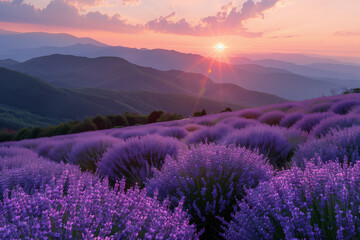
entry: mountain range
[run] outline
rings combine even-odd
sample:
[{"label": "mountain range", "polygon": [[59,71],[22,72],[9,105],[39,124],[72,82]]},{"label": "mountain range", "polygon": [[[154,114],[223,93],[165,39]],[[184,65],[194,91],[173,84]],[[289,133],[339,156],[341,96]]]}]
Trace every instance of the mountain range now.
[{"label": "mountain range", "polygon": [[[212,99],[179,93],[167,93],[140,91],[135,92],[104,89],[89,88],[81,89],[68,89],[56,87],[44,81],[26,74],[14,71],[4,68],[0,68],[0,124],[2,128],[8,125],[13,126],[11,122],[4,122],[4,119],[10,121],[23,122],[23,125],[31,126],[34,121],[40,126],[44,126],[70,120],[81,120],[87,117],[92,117],[98,114],[104,115],[119,114],[126,112],[141,114],[147,114],[155,110],[162,110],[166,112],[174,112],[189,116],[195,111],[199,111],[205,109],[210,113],[216,113],[221,111],[228,107],[235,109],[241,109],[245,106],[217,101]],[[24,122],[24,118],[28,118],[32,120]]]},{"label": "mountain range", "polygon": [[77,44],[91,44],[97,46],[107,46],[107,45],[93,39],[89,38],[80,38],[73,36],[69,34],[61,33],[52,33],[38,32],[22,33],[3,30],[0,29],[0,54],[10,51],[15,50],[30,49],[37,48],[45,46],[59,47],[63,47],[72,45]]},{"label": "mountain range", "polygon": [[87,88],[107,89],[125,91],[147,91],[161,93],[175,93],[210,98],[214,100],[250,107],[284,102],[286,100],[276,96],[264,93],[254,91],[250,91],[234,84],[224,83],[215,83],[204,75],[184,72],[176,70],[162,71],[147,67],[142,67],[131,63],[123,59],[115,57],[103,57],[95,58],[79,57],[68,55],[52,55],[48,56],[35,58],[25,62],[9,66],[10,69],[29,74],[45,81],[59,87],[72,89]]},{"label": "mountain range", "polygon": [[195,54],[187,54],[171,50],[157,49],[140,49],[106,45],[90,38],[79,38],[66,34],[36,33],[18,33],[0,29],[0,71],[0,126],[3,119],[14,118],[23,124],[44,125],[72,119],[81,119],[99,114],[106,115],[127,112],[146,114],[154,110],[160,110],[179,113],[188,116],[194,112],[204,108],[209,112],[218,112],[228,107],[236,109],[286,102],[286,99],[301,100],[330,94],[333,89],[360,87],[360,67],[355,64],[349,64],[334,60],[293,54],[271,54],[275,59],[262,59],[258,56],[247,55],[230,58],[222,58],[216,59]]},{"label": "mountain range", "polygon": [[355,65],[347,65],[334,61],[329,60],[329,63],[323,63],[315,64],[314,61],[308,61],[313,64],[302,65],[270,59],[258,60],[251,60],[248,58],[230,58],[229,62],[220,59],[216,60],[195,54],[186,54],[170,50],[156,49],[140,49],[115,46],[105,46],[90,44],[77,43],[77,44],[63,47],[55,46],[45,46],[37,48],[10,50],[6,52],[0,53],[0,59],[4,59],[9,58],[20,61],[26,61],[35,57],[57,54],[64,54],[94,58],[106,56],[110,56],[123,58],[130,62],[140,66],[149,67],[161,70],[177,70],[202,74],[207,76],[215,82],[220,83],[232,83],[247,89],[276,95],[286,99],[295,100],[302,100],[331,94],[334,89],[353,88],[360,86],[360,67]]}]

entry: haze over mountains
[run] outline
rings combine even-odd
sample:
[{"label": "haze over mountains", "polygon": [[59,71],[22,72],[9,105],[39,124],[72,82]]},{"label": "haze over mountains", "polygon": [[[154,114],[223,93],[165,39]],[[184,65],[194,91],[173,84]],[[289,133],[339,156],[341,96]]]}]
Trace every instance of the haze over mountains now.
[{"label": "haze over mountains", "polygon": [[[360,67],[354,64],[345,64],[335,60],[309,57],[300,55],[288,55],[293,62],[270,59],[251,58],[251,56],[231,58],[226,64],[224,59],[214,59],[195,54],[188,54],[162,49],[139,49],[116,46],[109,46],[89,38],[79,38],[66,34],[32,33],[20,33],[0,30],[0,66],[1,102],[0,111],[18,115],[19,122],[24,115],[36,120],[33,124],[44,125],[70,119],[81,119],[98,114],[111,114],[127,112],[146,114],[154,110],[160,110],[179,113],[187,116],[204,108],[209,112],[218,112],[228,107],[238,109],[284,102],[288,100],[301,100],[330,94],[333,89],[360,87]],[[285,55],[273,55],[274,57],[282,59]]]},{"label": "haze over mountains", "polygon": [[109,89],[125,91],[144,91],[168,93],[177,93],[209,98],[224,102],[236,104],[243,106],[258,106],[267,104],[284,102],[285,100],[273,95],[247,90],[234,84],[221,84],[215,83],[203,75],[174,70],[168,71],[161,71],[151,68],[138,66],[120,58],[112,57],[87,58],[68,55],[51,55],[49,56],[35,58],[28,61],[10,66],[11,69],[32,75],[59,87],[68,88],[90,88]]},{"label": "haze over mountains", "polygon": [[[150,67],[162,70],[182,70],[180,71],[199,73],[205,75],[215,82],[220,83],[233,83],[247,89],[276,95],[286,99],[295,100],[302,100],[331,94],[334,89],[351,88],[359,87],[360,83],[360,67],[356,65],[352,65],[344,64],[339,61],[329,59],[309,57],[304,55],[288,54],[289,55],[282,54],[263,55],[262,57],[271,56],[280,59],[287,58],[295,63],[270,59],[255,60],[250,60],[250,54],[245,57],[230,58],[230,63],[226,63],[195,54],[186,54],[170,50],[156,49],[151,50],[147,49],[139,49],[105,45],[90,39],[82,39],[65,35],[70,39],[66,44],[60,45],[52,40],[55,35],[43,33],[42,39],[50,38],[41,47],[27,48],[21,45],[21,49],[13,49],[9,48],[0,51],[0,59],[6,59],[8,58],[19,61],[26,61],[32,58],[54,54],[63,54],[79,56],[84,56],[92,58],[110,56],[123,58],[130,62],[140,66]],[[3,35],[0,38],[13,36],[13,34]],[[1,62],[1,66],[8,67],[11,62],[6,65]],[[257,56],[255,55],[254,59],[259,59],[262,55]],[[38,33],[34,33],[33,37],[37,37]],[[27,34],[32,37],[32,32]],[[302,64],[306,62],[310,64]]]},{"label": "haze over mountains", "polygon": [[107,45],[90,38],[80,38],[70,35],[71,34],[59,33],[55,34],[51,33],[40,32],[22,33],[3,30],[0,29],[0,53],[1,53],[13,50],[30,49],[37,48],[45,46],[52,46],[63,47],[72,45],[77,44],[91,44],[97,46],[105,46]]},{"label": "haze over mountains", "polygon": [[[194,112],[205,108],[209,113],[216,113],[221,111],[228,107],[235,109],[241,109],[245,107],[236,104],[226,103],[207,98],[179,93],[166,93],[139,91],[135,92],[100,89],[93,88],[79,89],[67,89],[56,87],[41,80],[19,72],[9,70],[4,68],[0,68],[0,121],[1,127],[7,126],[6,119],[17,120],[28,126],[45,126],[63,121],[74,120],[82,120],[87,117],[92,117],[98,114],[105,115],[117,114],[127,112],[142,114],[147,114],[155,110],[162,110],[168,112],[176,112],[188,116]],[[27,115],[32,120],[26,122],[24,119]]]}]

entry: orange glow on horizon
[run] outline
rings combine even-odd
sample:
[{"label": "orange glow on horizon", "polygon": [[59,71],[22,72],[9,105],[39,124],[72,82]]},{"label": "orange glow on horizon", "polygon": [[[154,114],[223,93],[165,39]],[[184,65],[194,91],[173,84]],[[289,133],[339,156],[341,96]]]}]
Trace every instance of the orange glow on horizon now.
[{"label": "orange glow on horizon", "polygon": [[[154,49],[159,48],[179,51],[179,52],[199,54],[208,57],[215,57],[226,63],[226,58],[238,54],[275,53],[293,53],[321,55],[327,57],[339,57],[360,58],[359,37],[338,37],[331,34],[324,36],[319,35],[307,36],[301,36],[290,38],[271,38],[267,37],[257,38],[247,38],[239,36],[227,36],[220,41],[218,36],[207,37],[191,36],[179,36],[174,34],[156,33],[148,31],[136,34],[127,34],[96,30],[76,29],[33,24],[13,23],[0,22],[0,28],[8,31],[31,32],[66,33],[79,37],[89,37],[109,45],[137,48],[143,48]],[[231,48],[231,52],[226,51],[218,52],[214,46],[214,42],[223,42],[225,47]],[[213,48],[214,52],[209,52],[209,48]],[[359,64],[360,60],[356,60]]]}]

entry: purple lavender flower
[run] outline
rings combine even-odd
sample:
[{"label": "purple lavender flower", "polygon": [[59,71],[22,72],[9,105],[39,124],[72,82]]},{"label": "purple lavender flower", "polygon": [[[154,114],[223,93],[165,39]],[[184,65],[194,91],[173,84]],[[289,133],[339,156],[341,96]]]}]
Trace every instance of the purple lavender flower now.
[{"label": "purple lavender flower", "polygon": [[114,189],[109,188],[106,178],[102,181],[90,174],[78,171],[70,172],[65,170],[61,175],[44,184],[43,191],[38,191],[31,195],[27,194],[21,187],[5,191],[4,198],[0,203],[0,239],[132,239],[198,239],[195,226],[189,224],[189,217],[182,209],[182,202],[173,211],[169,210],[168,201],[161,203],[155,198],[147,197],[146,190],[130,189],[125,192],[125,181],[117,182]]},{"label": "purple lavender flower", "polygon": [[260,121],[258,122],[264,123],[270,125],[279,125],[280,121],[284,118],[285,114],[284,112],[278,110],[274,110],[274,111],[267,112],[262,115],[258,120]]},{"label": "purple lavender flower", "polygon": [[358,239],[360,235],[359,227],[360,221],[360,201],[359,197],[360,191],[360,184],[358,180],[360,176],[360,162],[355,163],[354,167],[334,162],[327,164],[315,164],[310,161],[305,163],[304,171],[296,167],[281,172],[275,177],[266,182],[262,182],[254,189],[249,190],[246,197],[238,205],[238,209],[233,215],[233,219],[227,225],[224,235],[225,239],[331,239]]},{"label": "purple lavender flower", "polygon": [[213,127],[204,127],[198,131],[194,132],[186,138],[186,142],[189,144],[194,144],[210,142],[214,142],[218,143],[222,141],[226,136],[233,129],[231,126],[219,123]]},{"label": "purple lavender flower", "polygon": [[356,126],[354,127],[348,128],[338,131],[332,131],[322,138],[318,139],[313,138],[304,143],[298,146],[298,150],[294,153],[293,162],[300,166],[304,166],[305,162],[310,159],[320,159],[325,162],[330,161],[339,160],[341,163],[346,162],[350,162],[354,163],[360,159],[360,126]]},{"label": "purple lavender flower", "polygon": [[291,127],[297,122],[302,119],[305,114],[300,112],[293,112],[295,113],[290,113],[284,116],[284,118],[280,121],[279,125],[282,127],[290,128]]},{"label": "purple lavender flower", "polygon": [[74,164],[79,165],[83,171],[88,170],[92,172],[95,172],[97,168],[97,164],[102,157],[105,152],[116,143],[120,142],[120,140],[109,136],[101,136],[103,137],[86,138],[82,138],[77,140],[75,145],[71,151],[68,155],[67,162]]},{"label": "purple lavender flower", "polygon": [[192,222],[196,223],[198,229],[206,229],[201,238],[206,239],[211,236],[217,236],[221,230],[219,221],[216,216],[221,216],[227,219],[230,217],[234,204],[243,197],[247,188],[255,187],[259,182],[271,178],[273,174],[273,169],[262,156],[256,154],[243,148],[238,148],[234,146],[224,146],[212,144],[207,145],[201,144],[197,147],[192,146],[189,150],[180,151],[178,157],[167,157],[164,165],[161,171],[156,171],[154,178],[147,183],[147,189],[153,193],[159,191],[159,196],[162,200],[168,195],[174,206],[185,196],[184,207],[189,210]]},{"label": "purple lavender flower", "polygon": [[334,112],[338,114],[347,114],[350,110],[356,106],[360,106],[360,100],[344,100],[337,103],[333,104],[332,108],[330,109]]},{"label": "purple lavender flower", "polygon": [[350,114],[350,113],[346,115],[337,115],[327,118],[323,120],[311,130],[311,135],[318,138],[322,136],[324,136],[332,129],[339,130],[350,127],[358,125],[360,125],[360,114]]},{"label": "purple lavender flower", "polygon": [[308,114],[302,117],[302,119],[298,121],[294,126],[293,124],[293,128],[298,129],[299,129],[302,131],[310,132],[317,124],[319,124],[321,120],[334,116],[334,114],[329,112],[325,112],[327,113],[316,113]]},{"label": "purple lavender flower", "polygon": [[164,160],[167,155],[175,156],[180,148],[185,147],[179,140],[169,137],[164,137],[157,135],[150,135],[140,138],[135,137],[117,144],[111,149],[105,153],[98,165],[98,169],[100,174],[105,176],[109,176],[110,180],[119,180],[125,176],[127,183],[131,186],[137,183],[142,187],[145,180],[152,177],[153,173],[151,168],[161,169]]},{"label": "purple lavender flower", "polygon": [[[293,132],[286,129],[285,128],[273,127],[266,125],[259,125],[257,126],[249,127],[232,133],[228,135],[224,141],[227,144],[236,144],[234,145],[245,147],[252,150],[256,150],[268,157],[270,161],[270,163],[279,168],[286,166],[290,160],[297,144],[302,141],[302,136],[303,134],[299,131]],[[291,138],[291,141],[288,139]]]}]

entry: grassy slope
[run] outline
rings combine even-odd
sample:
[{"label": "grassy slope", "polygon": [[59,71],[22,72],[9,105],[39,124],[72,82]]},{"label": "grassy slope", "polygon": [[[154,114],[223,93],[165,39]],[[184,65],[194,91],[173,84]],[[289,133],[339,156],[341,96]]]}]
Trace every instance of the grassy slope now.
[{"label": "grassy slope", "polygon": [[[24,121],[30,126],[44,118],[51,118],[40,125],[43,126],[53,122],[55,124],[64,119],[81,119],[99,114],[106,115],[123,113],[127,111],[142,114],[147,114],[154,110],[160,110],[180,113],[186,115],[190,115],[195,110],[200,110],[205,107],[209,112],[219,112],[227,107],[231,107],[235,109],[241,109],[241,106],[219,102],[209,99],[202,98],[199,102],[198,107],[194,108],[197,101],[196,97],[183,94],[168,94],[145,92],[124,92],[100,89],[69,90],[55,87],[47,83],[28,75],[2,68],[0,68],[0,103],[6,106],[7,109],[14,112],[19,111],[24,111],[32,115],[33,120],[29,121],[20,114],[11,114],[15,121]],[[3,116],[3,120],[9,121],[9,116]]]}]

